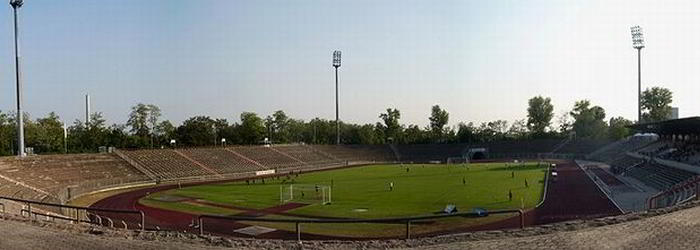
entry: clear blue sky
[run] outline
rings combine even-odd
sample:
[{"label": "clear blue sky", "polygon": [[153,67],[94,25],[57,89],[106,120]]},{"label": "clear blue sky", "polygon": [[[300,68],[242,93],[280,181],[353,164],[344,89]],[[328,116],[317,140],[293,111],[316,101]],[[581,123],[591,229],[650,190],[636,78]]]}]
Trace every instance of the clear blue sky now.
[{"label": "clear blue sky", "polygon": [[[700,75],[700,53],[695,47],[700,41],[697,26],[700,21],[700,4],[696,1],[365,1],[301,1],[103,0],[27,0],[21,11],[22,45],[24,62],[26,110],[36,117],[54,111],[70,123],[83,116],[83,95],[88,92],[93,98],[93,111],[103,112],[110,123],[125,123],[131,106],[139,102],[156,104],[162,108],[165,118],[178,123],[196,114],[236,121],[241,111],[252,111],[264,116],[280,108],[293,117],[307,120],[314,117],[334,119],[332,51],[339,48],[343,53],[341,72],[341,120],[357,123],[375,123],[379,113],[389,107],[401,109],[403,123],[426,125],[431,105],[439,104],[450,112],[450,126],[462,121],[479,122],[500,119],[512,120],[525,118],[527,99],[537,94],[552,97],[558,115],[570,109],[575,100],[586,98],[605,108],[610,116],[636,117],[636,52],[632,49],[629,27],[639,23],[644,29],[648,47],[643,50],[644,86],[664,86],[675,92],[674,106],[680,106],[682,116],[700,115]],[[0,13],[0,111],[14,110],[14,91],[11,7],[7,4]]]}]

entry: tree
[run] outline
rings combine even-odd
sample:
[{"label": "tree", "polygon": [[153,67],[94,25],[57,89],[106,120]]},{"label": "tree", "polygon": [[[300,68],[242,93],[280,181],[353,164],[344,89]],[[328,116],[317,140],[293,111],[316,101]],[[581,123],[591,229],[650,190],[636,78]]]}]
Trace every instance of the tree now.
[{"label": "tree", "polygon": [[441,109],[439,105],[434,105],[432,108],[431,115],[429,119],[430,121],[430,128],[434,141],[439,141],[443,139],[444,130],[444,126],[448,123],[449,117],[449,113],[445,110]]},{"label": "tree", "polygon": [[335,128],[335,121],[330,121],[323,119],[315,118],[308,122],[308,127],[310,138],[310,142],[316,144],[335,144],[335,138],[336,140],[335,133],[336,133]]},{"label": "tree", "polygon": [[273,141],[280,143],[288,143],[290,140],[290,136],[286,128],[289,118],[282,110],[279,110],[270,115],[267,116],[264,121],[264,125],[267,130],[268,138]]},{"label": "tree", "polygon": [[605,137],[607,132],[607,125],[604,120],[606,115],[604,109],[599,106],[593,106],[592,108],[589,100],[582,100],[576,102],[573,109],[570,113],[574,120],[572,127],[573,131],[575,132],[577,137],[601,139]]},{"label": "tree", "polygon": [[75,120],[74,124],[68,128],[68,146],[69,152],[96,152],[100,146],[113,146],[108,144],[109,140],[110,132],[105,126],[106,121],[103,117],[101,112],[95,112],[90,115],[90,120],[87,126],[80,120]]},{"label": "tree", "polygon": [[343,143],[348,144],[377,144],[378,140],[374,131],[374,125],[370,124],[361,125],[353,124],[341,124],[341,130],[343,135],[344,133]]},{"label": "tree", "polygon": [[458,125],[458,129],[456,137],[457,137],[457,141],[460,143],[466,143],[473,142],[477,141],[476,129],[473,124],[474,123],[466,123],[460,122]]},{"label": "tree", "polygon": [[63,125],[58,115],[54,112],[50,112],[47,117],[38,119],[34,128],[33,127],[35,137],[31,145],[34,149],[36,153],[57,153],[63,151]]},{"label": "tree", "polygon": [[506,137],[508,129],[508,122],[504,120],[498,120],[494,121],[481,123],[478,129],[476,134],[478,138],[482,141],[493,141],[502,140]]},{"label": "tree", "polygon": [[197,146],[212,145],[215,139],[214,126],[215,121],[207,116],[195,116],[184,121],[183,124],[176,129],[176,133],[178,138],[179,145],[192,146]]},{"label": "tree", "polygon": [[161,145],[165,144],[167,145],[171,139],[175,139],[176,138],[176,134],[175,133],[176,129],[174,125],[168,120],[166,120],[159,123],[155,127],[154,132],[156,144]]},{"label": "tree", "polygon": [[669,89],[660,87],[655,87],[645,90],[642,94],[641,100],[642,110],[642,122],[655,122],[667,120],[671,116],[672,109],[670,105],[672,102],[672,93]]},{"label": "tree", "polygon": [[619,140],[629,136],[633,133],[627,126],[633,125],[633,122],[622,117],[614,117],[610,119],[609,126],[608,137],[613,140]]},{"label": "tree", "polygon": [[[424,131],[416,125],[410,125],[404,130],[403,135],[404,141],[402,142],[409,144],[426,143],[433,139],[442,138],[435,135],[437,132],[428,131]],[[440,130],[440,134],[442,134],[442,127]]]},{"label": "tree", "polygon": [[287,119],[285,123],[284,133],[284,137],[286,142],[302,142],[311,143],[312,135],[312,131],[309,127],[307,123],[302,120],[294,119]]},{"label": "tree", "polygon": [[273,125],[274,132],[275,132],[278,139],[277,140],[281,143],[288,143],[290,140],[289,135],[287,129],[287,124],[289,120],[288,116],[281,110],[277,110],[279,111],[276,111],[272,114],[274,127]]},{"label": "tree", "polygon": [[359,127],[358,130],[357,137],[358,135],[358,144],[377,144],[381,141],[377,138],[377,134],[375,133],[375,129],[374,125],[370,124],[366,124]]},{"label": "tree", "polygon": [[268,115],[264,120],[264,125],[266,129],[268,139],[271,141],[274,140],[276,140],[276,138],[277,137],[273,136],[274,130],[274,119],[273,117]]},{"label": "tree", "polygon": [[132,110],[130,114],[126,124],[131,127],[131,132],[136,135],[143,137],[149,136],[148,120],[149,116],[150,109],[149,111],[149,106],[141,103],[137,104],[130,109]]},{"label": "tree", "polygon": [[572,118],[569,112],[565,112],[558,116],[557,122],[558,124],[558,131],[561,136],[566,136],[572,131],[573,123]]},{"label": "tree", "polygon": [[14,148],[13,150],[15,136],[14,129],[15,127],[12,122],[12,113],[4,113],[0,110],[0,155],[10,155],[14,153]]},{"label": "tree", "polygon": [[133,134],[143,138],[150,137],[150,147],[153,148],[155,134],[155,130],[161,116],[161,110],[158,106],[151,104],[147,104],[139,103],[133,107],[126,124],[131,128],[130,130]]},{"label": "tree", "polygon": [[528,113],[527,128],[532,132],[534,137],[542,137],[546,133],[546,129],[550,126],[553,115],[553,110],[554,108],[549,97],[545,98],[541,96],[537,96],[532,98],[528,101],[528,107],[527,111]]},{"label": "tree", "polygon": [[401,116],[399,110],[390,108],[387,108],[386,113],[381,113],[378,117],[384,121],[384,126],[379,124],[384,131],[384,136],[385,142],[389,142],[391,140],[396,143],[400,141],[401,130],[402,128],[400,124],[399,125],[399,120]]},{"label": "tree", "polygon": [[243,144],[258,144],[264,138],[265,132],[265,128],[263,120],[255,113],[251,112],[244,112],[240,115],[241,123],[238,128],[239,132],[238,134]]},{"label": "tree", "polygon": [[160,108],[152,104],[148,104],[150,105],[147,105],[148,111],[148,116],[147,120],[150,126],[149,129],[151,140],[151,148],[153,148],[155,132],[156,127],[158,124],[161,115],[161,111]]},{"label": "tree", "polygon": [[508,138],[518,140],[523,139],[527,139],[528,135],[529,135],[527,126],[525,120],[521,119],[522,120],[517,120],[513,122],[508,130],[507,135]]}]

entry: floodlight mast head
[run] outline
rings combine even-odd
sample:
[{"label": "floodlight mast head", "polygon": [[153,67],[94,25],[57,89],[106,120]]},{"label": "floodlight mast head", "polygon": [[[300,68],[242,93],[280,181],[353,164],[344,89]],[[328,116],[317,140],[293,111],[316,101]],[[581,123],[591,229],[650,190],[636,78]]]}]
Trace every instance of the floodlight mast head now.
[{"label": "floodlight mast head", "polygon": [[341,63],[341,51],[336,50],[336,51],[333,52],[333,67],[337,68],[340,67]]},{"label": "floodlight mast head", "polygon": [[631,30],[633,45],[634,48],[639,50],[645,47],[644,42],[643,34],[642,29],[640,26],[633,26],[632,28],[631,26]]},{"label": "floodlight mast head", "polygon": [[9,1],[11,6],[16,9],[17,8],[21,7],[23,4],[23,0],[11,0]]}]

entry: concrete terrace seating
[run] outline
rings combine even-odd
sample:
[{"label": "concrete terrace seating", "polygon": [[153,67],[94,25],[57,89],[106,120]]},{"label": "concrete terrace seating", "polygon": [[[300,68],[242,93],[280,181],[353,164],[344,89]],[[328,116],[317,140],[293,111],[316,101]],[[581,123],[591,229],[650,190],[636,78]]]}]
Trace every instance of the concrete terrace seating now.
[{"label": "concrete terrace seating", "polygon": [[241,157],[230,151],[223,148],[192,148],[190,149],[179,149],[177,150],[194,160],[204,165],[220,174],[240,173],[263,170],[264,168],[246,159]]},{"label": "concrete terrace seating", "polygon": [[121,151],[123,154],[143,167],[155,174],[162,179],[173,179],[200,176],[213,175],[213,173],[174,151],[175,150],[162,150],[156,149],[154,150]]},{"label": "concrete terrace seating", "polygon": [[661,140],[638,150],[639,154],[651,157],[667,160],[679,162],[692,165],[700,165],[700,144],[684,142],[675,142],[668,140]]},{"label": "concrete terrace seating", "polygon": [[368,162],[372,161],[381,162],[393,162],[397,160],[391,148],[387,145],[312,145],[313,149],[323,152],[341,160],[348,161],[357,161]]},{"label": "concrete terrace seating", "polygon": [[462,157],[469,148],[467,144],[409,144],[407,145],[396,145],[399,152],[400,158],[399,160],[405,162],[423,162],[438,161],[445,162],[450,157]]},{"label": "concrete terrace seating", "polygon": [[290,157],[274,150],[269,147],[259,146],[252,147],[233,147],[227,148],[244,156],[265,166],[269,169],[280,169],[298,167],[304,165],[304,163]]},{"label": "concrete terrace seating", "polygon": [[17,182],[20,182],[32,187],[51,193],[56,193],[69,186],[78,186],[82,183],[105,180],[123,179],[133,181],[144,180],[148,179],[143,174],[131,166],[125,161],[113,154],[71,154],[69,155],[58,155],[32,156],[20,159],[15,157],[5,157],[0,160],[0,174]]},{"label": "concrete terrace seating", "polygon": [[39,193],[23,186],[8,181],[4,179],[0,179],[0,196],[10,197],[24,199],[36,200],[40,200],[44,198],[46,194]]},{"label": "concrete terrace seating", "polygon": [[695,174],[682,170],[670,167],[667,167],[653,162],[649,162],[637,167],[634,167],[627,171],[625,174],[639,180],[647,185],[660,190],[665,190],[672,186],[687,180],[695,175]]},{"label": "concrete terrace seating", "polygon": [[583,139],[573,139],[556,151],[558,153],[582,154],[588,154],[609,144],[613,142],[606,140]]},{"label": "concrete terrace seating", "polygon": [[610,163],[611,168],[612,172],[616,174],[620,174],[626,171],[631,168],[643,163],[645,161],[642,159],[633,157],[625,154],[625,155],[616,159],[611,162]]},{"label": "concrete terrace seating", "polygon": [[467,147],[472,148],[487,148],[490,154],[507,154],[534,153],[549,153],[553,151],[557,145],[561,143],[562,139],[542,139],[538,140],[514,141],[499,141],[480,143],[473,143]]},{"label": "concrete terrace seating", "polygon": [[696,144],[682,143],[674,143],[669,151],[663,154],[659,154],[658,157],[669,160],[690,164],[696,164],[697,161],[700,160],[700,145]]},{"label": "concrete terrace seating", "polygon": [[590,154],[588,158],[599,161],[604,162],[610,162],[620,157],[627,152],[631,152],[646,146],[655,141],[656,139],[646,136],[632,136],[619,141],[618,141],[607,146]]},{"label": "concrete terrace seating", "polygon": [[274,146],[274,149],[304,162],[310,165],[319,165],[343,162],[327,154],[324,154],[320,152],[315,150],[309,146],[303,145],[280,145],[278,146]]}]

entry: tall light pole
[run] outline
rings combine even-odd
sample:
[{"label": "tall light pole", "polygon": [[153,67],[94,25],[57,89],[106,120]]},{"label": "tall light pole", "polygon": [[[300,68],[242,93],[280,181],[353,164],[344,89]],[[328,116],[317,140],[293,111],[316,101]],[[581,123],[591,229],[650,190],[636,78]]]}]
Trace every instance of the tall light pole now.
[{"label": "tall light pole", "polygon": [[341,63],[341,51],[337,50],[333,52],[333,59],[332,64],[335,69],[335,85],[336,107],[336,144],[339,145],[340,143],[340,139],[339,118],[339,110],[338,105],[339,107],[338,94],[338,68],[340,67]]},{"label": "tall light pole", "polygon": [[24,136],[22,104],[22,83],[20,59],[20,53],[18,39],[18,10],[23,4],[23,0],[10,0],[10,4],[13,8],[14,18],[14,39],[15,55],[16,77],[17,99],[17,114],[18,136],[18,156],[23,157],[26,155],[25,150]]},{"label": "tall light pole", "polygon": [[640,26],[632,26],[631,29],[632,38],[633,44],[633,48],[637,49],[638,53],[638,123],[642,123],[641,87],[641,49],[645,47],[643,35],[642,30]]}]

